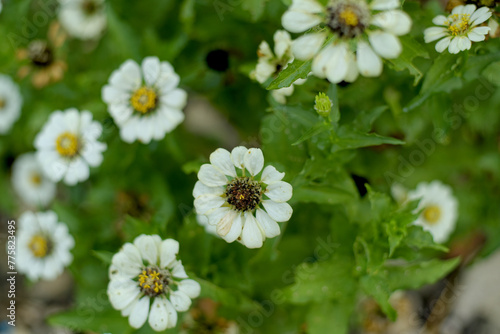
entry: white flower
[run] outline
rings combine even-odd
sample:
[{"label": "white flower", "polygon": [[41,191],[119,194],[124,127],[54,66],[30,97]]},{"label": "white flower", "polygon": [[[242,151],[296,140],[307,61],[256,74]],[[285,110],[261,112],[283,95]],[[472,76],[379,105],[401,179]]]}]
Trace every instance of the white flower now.
[{"label": "white flower", "polygon": [[209,224],[209,220],[207,216],[197,214],[196,217],[197,223],[203,227],[204,227],[205,231],[206,232],[215,236],[218,237],[217,230],[216,226]]},{"label": "white flower", "polygon": [[65,267],[71,263],[73,258],[70,251],[74,246],[74,239],[69,233],[66,225],[59,222],[56,214],[52,211],[34,213],[29,211],[22,214],[18,221],[19,225],[17,235],[17,269],[22,273],[26,274],[30,280],[36,280],[41,279],[50,280],[54,279],[62,273]]},{"label": "white flower", "polygon": [[425,43],[429,43],[441,39],[435,46],[436,52],[442,52],[447,48],[450,53],[455,54],[461,51],[467,50],[471,48],[472,41],[476,42],[483,41],[491,28],[484,26],[477,26],[490,18],[492,14],[490,9],[486,7],[482,7],[476,10],[476,6],[471,4],[465,6],[461,5],[453,8],[451,15],[447,17],[440,15],[433,19],[433,23],[442,27],[433,27],[427,28],[424,32]]},{"label": "white flower", "polygon": [[[399,0],[374,0],[369,4],[362,0],[331,0],[326,7],[315,0],[294,0],[292,4],[282,17],[282,25],[290,32],[299,33],[320,25],[320,30],[302,36],[293,41],[292,50],[295,57],[302,60],[314,58],[312,65],[312,73],[321,78],[326,78],[333,83],[338,83],[342,81],[353,82],[360,74],[367,77],[376,77],[382,73],[383,64],[381,58],[392,59],[397,58],[402,51],[402,46],[397,36],[406,35],[411,29],[411,19],[406,13],[398,9],[400,5]],[[327,38],[331,38],[327,45],[322,46]]]},{"label": "white flower", "polygon": [[157,140],[163,139],[166,133],[170,132],[185,119],[181,110],[186,106],[187,94],[184,90],[177,88],[180,79],[169,62],[160,62],[157,57],[148,57],[143,60],[141,68],[134,60],[127,60],[119,69],[114,71],[110,77],[109,84],[103,87],[102,94],[103,99],[108,105],[109,112],[120,129],[121,138],[126,142],[130,143],[138,139],[144,143],[149,143],[152,139]]},{"label": "white flower", "polygon": [[56,184],[47,178],[33,153],[26,153],[16,158],[12,167],[12,184],[14,189],[23,202],[31,206],[45,206],[51,202],[55,195],[56,191]]},{"label": "white flower", "polygon": [[88,111],[79,112],[77,109],[72,108],[64,111],[56,111],[51,114],[49,119],[35,139],[34,145],[37,150],[37,158],[45,173],[54,183],[63,179],[66,184],[73,185],[89,178],[89,166],[95,167],[100,165],[103,159],[102,152],[106,150],[106,144],[97,141],[102,132],[102,126],[97,122],[92,120],[92,114]]},{"label": "white flower", "polygon": [[261,247],[266,237],[271,238],[280,234],[280,229],[277,222],[284,222],[289,220],[293,211],[291,207],[287,202],[292,196],[292,186],[282,180],[285,174],[279,172],[272,166],[268,166],[262,171],[264,164],[263,152],[257,148],[247,148],[240,146],[233,149],[231,153],[221,147],[210,155],[210,164],[202,165],[198,174],[199,181],[195,185],[193,193],[196,212],[207,216],[211,225],[215,225],[217,234],[228,242],[239,241],[249,248],[257,248]]},{"label": "white flower", "polygon": [[85,40],[94,39],[100,36],[106,27],[107,23],[106,15],[104,5],[104,0],[59,0],[60,5],[58,17],[61,24],[70,36]]},{"label": "white flower", "polygon": [[8,132],[12,126],[14,122],[18,119],[21,113],[22,101],[22,97],[18,86],[13,81],[9,76],[3,75],[0,74],[0,134],[4,134]]},{"label": "white flower", "polygon": [[[258,62],[255,70],[251,72],[250,76],[262,84],[272,77],[276,75],[290,63],[294,60],[294,59],[291,49],[292,41],[289,33],[283,30],[277,30],[274,35],[274,54],[267,41],[262,41],[257,52],[258,56]],[[294,85],[270,91],[273,97],[278,102],[282,104],[286,104],[286,97],[292,95],[294,90]],[[303,84],[307,79],[297,79],[294,84],[297,85]]]},{"label": "white flower", "polygon": [[439,181],[434,181],[430,183],[420,183],[415,190],[408,192],[408,201],[420,199],[419,205],[414,212],[422,211],[419,217],[413,224],[422,226],[424,230],[429,231],[432,235],[436,243],[441,243],[446,241],[455,228],[456,222],[458,215],[458,205],[457,200],[453,197],[452,190],[449,186],[443,184]]},{"label": "white flower", "polygon": [[109,272],[110,280],[107,291],[111,303],[114,308],[120,310],[123,316],[129,317],[129,324],[134,328],[141,328],[147,320],[154,331],[162,331],[176,326],[177,320],[177,312],[187,311],[191,304],[191,299],[198,297],[200,293],[200,285],[195,280],[189,279],[181,262],[175,258],[179,250],[179,243],[172,239],[163,240],[157,235],[140,235],[131,243],[126,243],[117,254],[113,256]]}]

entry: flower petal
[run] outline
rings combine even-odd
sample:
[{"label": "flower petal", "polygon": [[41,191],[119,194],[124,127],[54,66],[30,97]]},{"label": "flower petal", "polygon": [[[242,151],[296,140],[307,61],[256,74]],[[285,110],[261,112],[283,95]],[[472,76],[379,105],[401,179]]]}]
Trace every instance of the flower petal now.
[{"label": "flower petal", "polygon": [[257,221],[251,212],[245,212],[245,223],[241,235],[241,241],[246,247],[251,248],[258,248],[262,247],[263,243],[263,234],[258,225],[257,226]]},{"label": "flower petal", "polygon": [[267,187],[265,194],[272,200],[276,202],[285,202],[289,200],[292,196],[293,192],[293,188],[292,187],[289,183],[283,181],[279,181],[271,184]]},{"label": "flower petal", "polygon": [[193,191],[193,197],[196,198],[202,195],[206,195],[210,194],[215,195],[222,195],[224,192],[224,188],[220,186],[218,187],[211,187],[204,185],[201,181],[197,181],[195,184]]},{"label": "flower petal", "polygon": [[363,41],[359,41],[357,48],[357,65],[361,74],[366,77],[374,77],[379,76],[382,72],[383,66],[382,61],[379,56],[375,54],[375,53],[369,45],[369,44]]},{"label": "flower petal", "polygon": [[244,167],[250,172],[252,176],[259,174],[263,167],[264,163],[264,157],[261,149],[257,148],[250,148],[246,153],[244,157]]},{"label": "flower petal", "polygon": [[442,27],[431,27],[424,30],[424,39],[426,43],[430,43],[431,42],[439,39],[447,35],[447,29]]},{"label": "flower petal", "polygon": [[178,283],[178,286],[179,290],[186,294],[189,298],[196,298],[200,295],[201,287],[199,283],[194,280],[190,279],[185,279]]},{"label": "flower petal", "polygon": [[289,220],[293,212],[293,210],[289,204],[287,203],[277,203],[271,200],[264,200],[262,203],[265,209],[271,218],[277,221],[278,222],[284,222]]},{"label": "flower petal", "polygon": [[314,55],[318,53],[327,35],[323,33],[311,33],[302,36],[298,38],[292,42],[292,51],[294,56],[298,59],[302,60],[306,60],[311,59]]},{"label": "flower petal", "polygon": [[175,310],[180,312],[187,311],[192,303],[190,298],[183,292],[179,290],[178,291],[174,291],[170,293],[170,300],[172,303]]},{"label": "flower petal", "polygon": [[217,222],[217,226],[216,231],[218,235],[224,238],[225,238],[230,231],[233,225],[234,221],[239,215],[237,211],[233,210],[229,210],[227,211],[223,211],[225,212],[221,219]]},{"label": "flower petal", "polygon": [[444,38],[437,43],[436,43],[435,47],[436,51],[441,53],[449,46],[451,39],[451,37],[448,37]]},{"label": "flower petal", "polygon": [[158,58],[159,57],[150,56],[152,57],[146,57],[142,62],[142,71],[144,79],[145,82],[147,86],[152,86],[155,84],[159,77],[161,71],[160,68],[160,62]]},{"label": "flower petal", "polygon": [[149,305],[150,299],[148,296],[144,296],[136,302],[134,306],[131,311],[129,318],[129,322],[130,326],[137,329],[143,326],[146,321],[148,317],[149,311]]},{"label": "flower petal", "polygon": [[290,8],[286,11],[282,17],[282,24],[285,29],[291,32],[297,33],[302,32],[316,25],[320,24],[322,20],[320,15],[316,15],[323,11],[323,6],[314,0],[295,0]]},{"label": "flower petal", "polygon": [[228,180],[226,176],[220,171],[210,164],[205,164],[201,166],[201,167],[198,173],[198,179],[202,182],[207,186],[213,187],[226,185]]},{"label": "flower petal", "polygon": [[[244,218],[241,213],[237,213],[231,223],[227,223],[224,219],[221,220],[221,224],[217,225],[217,232],[226,242],[230,243],[235,241],[241,235],[244,221],[243,223]],[[229,231],[226,233],[226,232],[229,227]],[[227,218],[229,219],[232,217],[230,216]],[[221,233],[225,233],[227,234],[223,235]],[[227,224],[223,225],[225,223]]]},{"label": "flower petal", "polygon": [[271,184],[273,182],[281,181],[285,175],[285,173],[278,172],[274,166],[269,166],[265,167],[262,173],[261,181],[267,184]]},{"label": "flower petal", "polygon": [[209,194],[207,195],[202,195],[197,197],[194,201],[194,205],[198,214],[209,214],[214,210],[218,208],[224,204],[226,200],[219,195],[215,195]]},{"label": "flower petal", "polygon": [[211,164],[217,168],[225,174],[236,178],[236,172],[233,164],[231,158],[231,154],[226,150],[222,148],[219,148],[213,152],[210,156],[210,160]]},{"label": "flower petal", "polygon": [[271,218],[265,211],[260,208],[256,210],[256,219],[257,221],[264,233],[267,238],[272,238],[280,234],[280,228],[276,221]]},{"label": "flower petal", "polygon": [[134,240],[134,244],[137,248],[141,254],[141,257],[150,263],[156,265],[158,258],[158,249],[155,241],[152,236],[146,235],[140,235]]},{"label": "flower petal", "polygon": [[389,10],[377,14],[373,16],[372,20],[372,24],[380,27],[386,31],[395,35],[401,36],[406,34],[410,31],[412,22],[408,14],[400,10]]},{"label": "flower petal", "polygon": [[241,169],[243,168],[245,154],[246,154],[248,150],[247,148],[242,146],[238,146],[233,149],[231,153],[231,159],[235,167],[237,167]]},{"label": "flower petal", "polygon": [[176,259],[176,255],[178,254],[179,250],[179,242],[173,239],[167,239],[163,241],[162,242],[160,248],[160,267],[163,268],[169,267],[174,260]]},{"label": "flower petal", "polygon": [[458,44],[459,42],[459,38],[456,37],[452,39],[448,47],[448,51],[453,54],[456,54],[460,52],[460,49]]},{"label": "flower petal", "polygon": [[377,31],[369,34],[369,40],[371,45],[375,51],[382,57],[388,59],[393,59],[398,57],[402,50],[401,44],[398,38],[392,34],[384,32]]},{"label": "flower petal", "polygon": [[435,25],[445,26],[446,25],[445,22],[449,19],[445,16],[443,15],[439,15],[435,17],[434,17],[432,21]]},{"label": "flower petal", "polygon": [[394,9],[400,6],[400,4],[399,0],[375,0],[370,3],[370,8],[373,10],[387,10]]},{"label": "flower petal", "polygon": [[350,58],[346,43],[339,43],[338,45],[334,46],[333,51],[327,65],[326,72],[326,76],[329,81],[333,83],[338,83],[345,79],[348,69],[349,62]]},{"label": "flower petal", "polygon": [[172,310],[175,314],[175,318],[177,318],[177,314],[171,305],[169,306],[170,302],[164,297],[156,297],[151,307],[151,313],[150,311],[148,322],[152,329],[156,331],[164,331],[165,329],[174,327],[177,323],[172,323],[171,316]]}]

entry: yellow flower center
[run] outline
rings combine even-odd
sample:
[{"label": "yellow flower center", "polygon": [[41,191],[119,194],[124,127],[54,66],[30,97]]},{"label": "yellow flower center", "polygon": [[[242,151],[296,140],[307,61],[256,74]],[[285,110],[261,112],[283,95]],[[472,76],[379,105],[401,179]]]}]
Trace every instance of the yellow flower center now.
[{"label": "yellow flower center", "polygon": [[348,7],[339,14],[340,18],[346,25],[351,26],[353,27],[358,25],[359,21],[359,20],[356,14],[351,8]]},{"label": "yellow flower center", "polygon": [[430,225],[437,223],[441,216],[441,210],[438,206],[434,205],[429,205],[431,206],[426,207],[423,212],[423,217]]},{"label": "yellow flower center", "polygon": [[448,25],[448,29],[453,36],[461,35],[462,34],[466,33],[469,27],[469,23],[470,15],[468,14],[453,14],[449,16],[447,21],[445,21],[445,24]]},{"label": "yellow flower center", "polygon": [[30,242],[28,246],[29,248],[32,252],[35,257],[42,258],[46,256],[49,250],[49,245],[48,241],[45,237],[38,235],[34,235]]},{"label": "yellow flower center", "polygon": [[56,142],[56,149],[61,156],[68,157],[73,157],[78,153],[79,149],[79,142],[77,136],[74,134],[69,132],[65,132],[57,137]]},{"label": "yellow flower center", "polygon": [[41,184],[42,180],[42,179],[41,175],[37,173],[33,173],[31,176],[31,181],[34,185],[39,186]]},{"label": "yellow flower center", "polygon": [[164,287],[168,284],[168,280],[166,278],[158,269],[149,267],[143,270],[142,273],[138,276],[138,280],[139,286],[142,292],[149,296],[157,296],[164,292]]},{"label": "yellow flower center", "polygon": [[5,100],[1,98],[0,99],[0,109],[4,108],[6,104]]},{"label": "yellow flower center", "polygon": [[134,109],[140,113],[145,114],[151,111],[156,108],[157,104],[157,100],[158,98],[156,92],[152,89],[148,87],[141,87],[133,93],[131,99],[131,103]]}]

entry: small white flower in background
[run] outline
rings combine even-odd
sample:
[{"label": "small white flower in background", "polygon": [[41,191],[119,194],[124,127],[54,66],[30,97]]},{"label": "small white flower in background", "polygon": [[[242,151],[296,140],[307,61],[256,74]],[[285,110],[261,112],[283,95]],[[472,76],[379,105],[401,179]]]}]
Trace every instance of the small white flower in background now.
[{"label": "small white flower in background", "polygon": [[62,273],[65,267],[71,263],[73,258],[70,252],[74,245],[74,239],[69,233],[66,225],[59,222],[56,214],[52,211],[34,213],[29,211],[22,214],[18,221],[19,226],[17,234],[17,269],[22,273],[26,274],[30,280],[36,280],[41,279],[50,280],[54,279]]},{"label": "small white flower in background", "polygon": [[152,140],[160,140],[164,138],[165,134],[170,132],[178,126],[184,119],[184,115],[181,110],[185,107],[187,100],[187,94],[184,90],[177,88],[180,79],[169,62],[162,62],[156,57],[148,57],[143,60],[141,67],[134,60],[127,60],[119,69],[114,71],[110,77],[109,84],[103,87],[102,92],[103,99],[108,105],[109,112],[120,129],[120,136],[126,142],[131,143],[137,140],[147,144]]},{"label": "small white flower in background", "polygon": [[41,206],[43,207],[50,203],[54,197],[56,192],[56,184],[49,179],[44,173],[34,153],[26,153],[16,158],[12,167],[12,184],[14,189],[23,202],[34,207]]},{"label": "small white flower in background", "polygon": [[[363,0],[331,0],[326,7],[314,0],[294,0],[292,4],[282,17],[282,24],[289,32],[300,33],[319,25],[320,30],[309,33],[294,40],[292,47],[292,51],[295,57],[302,60],[307,60],[313,58],[312,67],[313,74],[321,78],[326,78],[333,83],[344,81],[351,82],[355,81],[359,74],[368,77],[376,77],[382,73],[383,65],[381,58],[392,59],[397,58],[402,51],[402,46],[397,36],[406,35],[411,29],[411,19],[406,13],[398,9],[400,5],[399,0],[375,0],[369,3]],[[327,38],[333,39],[323,47],[324,42]]]},{"label": "small white flower in background", "polygon": [[492,18],[488,21],[488,27],[490,28],[489,35],[492,39],[493,38],[499,37],[499,30],[500,26],[496,19]]},{"label": "small white flower in background", "polygon": [[37,158],[45,173],[52,181],[57,182],[62,180],[69,185],[74,185],[79,182],[86,180],[89,176],[89,166],[95,167],[100,165],[103,159],[102,152],[106,150],[106,144],[102,143],[97,140],[100,136],[102,132],[102,127],[100,123],[92,120],[92,114],[88,111],[79,112],[77,109],[72,108],[64,111],[56,111],[51,114],[49,119],[35,139],[34,145],[37,150]]},{"label": "small white flower in background", "polygon": [[287,202],[292,196],[292,186],[282,180],[285,174],[279,172],[272,166],[267,166],[263,171],[264,159],[262,151],[257,148],[247,148],[240,146],[233,149],[231,153],[221,147],[210,155],[210,164],[202,165],[198,174],[199,181],[195,185],[193,192],[195,198],[194,205],[198,214],[207,215],[210,225],[215,225],[217,234],[228,242],[239,241],[249,248],[258,248],[262,246],[265,238],[271,238],[280,234],[280,229],[277,222],[284,222],[289,220],[293,211],[291,207]]},{"label": "small white flower in background", "polygon": [[[295,59],[291,51],[292,41],[289,33],[283,30],[277,30],[274,35],[274,54],[267,41],[262,41],[257,51],[258,57],[258,62],[255,70],[251,72],[250,76],[262,84],[272,77],[276,75]],[[270,91],[273,97],[278,102],[282,104],[286,104],[286,97],[292,95],[294,90],[294,85],[292,84],[291,86]],[[302,85],[307,79],[299,79],[294,82],[295,85]]]},{"label": "small white flower in background", "polygon": [[458,216],[458,202],[452,193],[452,189],[439,181],[434,181],[430,183],[420,183],[415,190],[409,191],[407,197],[408,201],[420,200],[418,207],[414,211],[417,212],[421,211],[420,217],[413,224],[422,226],[424,230],[429,231],[432,235],[435,242],[442,243],[446,241],[454,230]]},{"label": "small white flower in background", "polygon": [[488,7],[482,7],[476,10],[476,6],[471,4],[465,6],[461,5],[453,8],[452,13],[447,17],[443,15],[439,15],[433,19],[433,23],[442,27],[433,27],[427,28],[424,32],[425,43],[429,43],[441,39],[435,46],[436,52],[442,52],[447,48],[450,53],[455,54],[471,48],[472,41],[476,42],[483,41],[490,30],[488,26],[477,26],[490,18],[492,14]]},{"label": "small white flower in background", "polygon": [[21,113],[22,101],[22,97],[19,88],[15,82],[8,76],[0,74],[0,134],[5,134],[9,131],[13,124],[19,117]]},{"label": "small white flower in background", "polygon": [[84,40],[99,38],[106,27],[107,23],[104,0],[59,0],[60,6],[58,16],[60,23],[68,33],[71,36]]},{"label": "small white flower in background", "polygon": [[129,324],[134,328],[139,328],[143,326],[147,319],[152,329],[156,331],[162,331],[176,326],[177,320],[177,312],[187,311],[191,304],[191,299],[199,297],[200,291],[200,286],[198,282],[188,278],[181,261],[176,259],[179,248],[179,243],[172,239],[163,240],[157,235],[140,235],[131,243],[126,243],[117,254],[113,256],[109,272],[110,280],[107,291],[111,303],[114,308],[121,311],[123,316],[129,317]]},{"label": "small white flower in background", "polygon": [[390,189],[392,197],[393,197],[398,204],[402,205],[406,203],[408,198],[408,190],[406,187],[399,183],[396,182],[391,185],[391,189]]}]

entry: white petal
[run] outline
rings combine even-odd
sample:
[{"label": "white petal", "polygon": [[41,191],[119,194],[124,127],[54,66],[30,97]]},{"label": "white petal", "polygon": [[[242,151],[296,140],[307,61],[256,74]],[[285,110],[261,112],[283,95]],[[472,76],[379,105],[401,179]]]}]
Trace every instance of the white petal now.
[{"label": "white petal", "polygon": [[170,302],[164,297],[156,297],[153,302],[149,316],[148,322],[152,329],[159,332],[165,330],[165,329],[174,327],[175,323],[172,324],[172,321],[170,321],[170,315],[172,311],[176,314],[175,310],[171,310],[169,306]]},{"label": "white petal", "polygon": [[451,39],[451,37],[448,37],[444,38],[437,43],[436,43],[435,47],[436,51],[441,53],[449,46]]},{"label": "white petal", "polygon": [[146,321],[148,317],[149,311],[149,299],[151,299],[147,296],[144,296],[136,302],[134,306],[131,311],[129,318],[129,322],[130,326],[137,329],[143,326]]},{"label": "white petal", "polygon": [[458,43],[459,42],[459,38],[456,37],[452,39],[448,47],[448,51],[453,54],[458,54],[456,53],[460,52],[460,51]]},{"label": "white petal", "polygon": [[242,146],[238,146],[233,149],[231,153],[231,159],[234,165],[239,168],[242,169],[243,167],[245,154],[246,154],[248,150],[247,148]]},{"label": "white petal", "polygon": [[160,249],[160,267],[163,268],[170,266],[172,262],[176,259],[176,255],[178,254],[179,250],[179,242],[173,239],[167,239],[163,241],[162,241]]},{"label": "white petal", "polygon": [[381,32],[377,31],[369,34],[369,39],[370,43],[375,51],[383,58],[390,59],[397,58],[402,51],[402,47],[399,39],[395,36],[389,33]]},{"label": "white petal", "polygon": [[188,278],[188,277],[182,264],[182,261],[175,261],[171,271],[173,276],[179,278]]},{"label": "white petal", "polygon": [[259,227],[255,218],[251,212],[247,212],[245,215],[245,221],[241,236],[241,241],[246,247],[251,248],[258,248],[262,247],[263,241],[263,237],[262,232]]},{"label": "white petal", "polygon": [[472,15],[476,9],[476,6],[472,4],[468,4],[470,5],[465,5],[463,8],[462,13],[465,14]]},{"label": "white petal", "polygon": [[344,81],[349,82],[354,82],[357,78],[359,76],[359,72],[358,67],[355,56],[352,52],[348,52],[348,65],[348,69],[344,79]]},{"label": "white petal", "polygon": [[210,160],[211,164],[217,168],[225,174],[236,178],[236,172],[233,164],[231,158],[231,154],[226,150],[222,148],[218,148],[217,150],[213,152],[210,156]]},{"label": "white petal", "polygon": [[449,19],[446,16],[442,15],[438,15],[431,21],[436,25],[444,26],[446,25],[445,22]]},{"label": "white petal", "polygon": [[120,253],[115,254],[112,259],[112,263],[122,275],[129,277],[133,277],[139,274],[141,270],[142,266],[142,260],[139,262],[134,261],[134,258],[130,257],[128,253],[122,252],[118,252]]},{"label": "white petal", "polygon": [[158,255],[158,249],[154,239],[148,235],[140,235],[134,240],[134,244],[137,248],[141,254],[141,257],[149,262],[149,264],[157,265]]},{"label": "white petal", "polygon": [[333,83],[338,83],[345,79],[348,69],[350,57],[349,55],[350,51],[348,51],[346,43],[340,43],[333,48],[333,52],[330,59],[328,61],[326,71],[326,76],[329,81]]},{"label": "white petal", "polygon": [[274,35],[273,37],[274,41],[274,48],[276,56],[280,59],[283,58],[289,49],[292,43],[290,34],[286,31],[282,30],[277,30]]},{"label": "white petal", "polygon": [[314,57],[312,64],[312,71],[314,75],[320,78],[325,78],[328,65],[335,51],[335,50],[334,46],[330,44],[331,45],[328,45],[318,53],[319,54]]},{"label": "white petal", "polygon": [[458,38],[458,46],[461,52],[462,51],[467,50],[471,48],[471,42],[467,37],[463,36]]},{"label": "white petal", "polygon": [[282,17],[282,24],[284,28],[291,32],[302,32],[322,22],[321,16],[317,14],[323,11],[322,5],[314,0],[297,0],[293,2],[291,7],[286,11]]},{"label": "white petal", "polygon": [[271,199],[276,202],[285,202],[289,200],[292,196],[293,191],[292,186],[288,183],[283,181],[279,181],[271,184],[267,187],[265,194]]},{"label": "white petal", "polygon": [[400,10],[391,10],[379,13],[373,16],[371,23],[382,28],[386,31],[393,34],[398,36],[407,34],[410,31],[412,22],[408,14]]},{"label": "white petal", "polygon": [[428,43],[439,39],[447,35],[447,29],[442,27],[431,27],[424,30],[424,39],[426,43]]},{"label": "white petal", "polygon": [[170,295],[170,300],[172,303],[176,311],[182,312],[188,310],[191,304],[191,300],[184,292],[180,291],[172,291]]},{"label": "white petal", "polygon": [[289,204],[287,203],[277,203],[271,200],[265,200],[262,202],[265,209],[269,215],[270,217],[278,222],[284,222],[289,220],[293,212],[293,210]]},{"label": "white petal", "polygon": [[271,166],[266,166],[268,167],[265,167],[262,173],[261,181],[267,184],[271,184],[273,182],[281,181],[285,175],[285,173],[281,173],[277,171],[275,167]]},{"label": "white petal", "polygon": [[311,33],[302,36],[298,38],[292,42],[292,51],[294,55],[297,59],[304,60],[311,59],[319,50],[323,44],[327,34],[321,33]]},{"label": "white petal", "polygon": [[357,48],[357,64],[360,72],[362,76],[369,77],[374,77],[379,76],[382,72],[383,66],[382,61],[379,56],[375,54],[375,53],[369,45],[369,44],[363,41],[359,41]]},{"label": "white petal", "polygon": [[215,195],[209,194],[207,195],[202,195],[197,197],[194,202],[194,205],[198,214],[209,214],[214,210],[218,208],[224,204],[226,200],[219,195]]},{"label": "white petal", "polygon": [[218,187],[211,187],[204,185],[201,181],[197,181],[193,190],[193,197],[196,198],[202,195],[212,194],[213,195],[222,195],[224,192],[224,188],[220,186]]},{"label": "white petal", "polygon": [[[237,213],[233,219],[230,223],[231,216],[228,216],[228,223],[223,217],[220,224],[217,225],[217,232],[226,242],[230,243],[235,241],[241,235],[244,221],[244,219],[241,213]],[[221,233],[226,233],[228,234],[223,235]],[[229,227],[229,231],[227,232],[226,231]]]},{"label": "white petal", "polygon": [[120,310],[125,308],[140,294],[140,290],[136,282],[130,279],[118,278],[109,282],[107,292],[108,296],[111,303],[114,308]]},{"label": "white petal", "polygon": [[488,27],[483,26],[479,27],[475,27],[470,31],[478,34],[487,35],[490,30],[490,28]]},{"label": "white petal", "polygon": [[481,34],[479,34],[473,30],[469,32],[467,36],[471,41],[477,42],[485,40],[485,35]]},{"label": "white petal", "polygon": [[251,148],[245,153],[244,160],[244,167],[250,172],[252,176],[259,174],[263,167],[264,163],[264,159],[263,154],[261,149],[257,148]]},{"label": "white petal", "polygon": [[256,219],[257,221],[264,233],[267,238],[272,238],[280,234],[280,228],[276,221],[271,218],[265,211],[260,208],[256,210]]},{"label": "white petal", "polygon": [[180,291],[184,293],[190,298],[197,298],[200,294],[201,288],[199,283],[194,280],[190,279],[186,279],[179,282],[178,287]]},{"label": "white petal", "polygon": [[370,5],[371,9],[376,10],[387,10],[394,9],[400,6],[400,4],[399,0],[375,0],[370,3]]},{"label": "white petal", "polygon": [[142,71],[144,79],[145,82],[147,86],[152,86],[155,84],[159,77],[160,73],[160,62],[158,58],[159,57],[145,57],[142,63]]},{"label": "white petal", "polygon": [[222,217],[217,223],[217,227],[216,231],[218,235],[224,238],[225,238],[230,231],[233,225],[234,220],[239,216],[238,212],[234,210],[230,210],[226,211],[227,210],[223,211],[224,215]]},{"label": "white petal", "polygon": [[226,176],[220,171],[210,164],[205,164],[201,166],[201,167],[198,173],[198,179],[202,182],[207,186],[213,187],[226,185],[228,181]]},{"label": "white petal", "polygon": [[481,7],[476,11],[472,14],[470,18],[471,26],[475,26],[480,24],[484,22],[489,19],[492,15],[492,14],[491,10],[487,7]]}]

